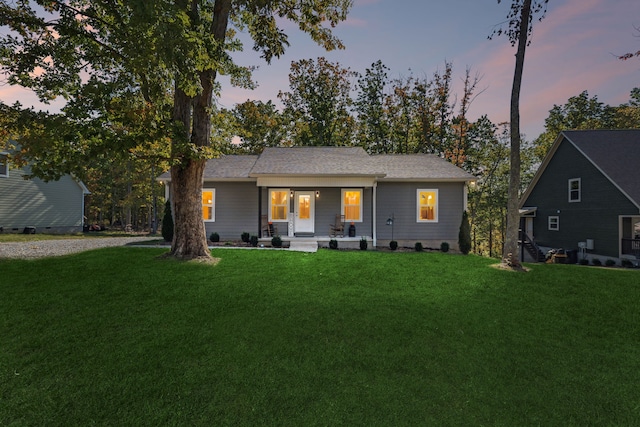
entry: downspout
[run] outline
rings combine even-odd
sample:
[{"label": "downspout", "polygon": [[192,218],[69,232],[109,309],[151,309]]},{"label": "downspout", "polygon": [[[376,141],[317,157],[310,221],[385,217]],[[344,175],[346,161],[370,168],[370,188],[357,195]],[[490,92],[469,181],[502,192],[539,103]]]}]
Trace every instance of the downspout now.
[{"label": "downspout", "polygon": [[372,189],[373,189],[372,198],[372,243],[374,249],[377,245],[377,189],[377,181],[374,181]]},{"label": "downspout", "polygon": [[262,213],[262,191],[263,187],[258,186],[258,213],[257,222],[258,226],[257,227],[258,233],[256,234],[260,237],[259,238],[263,237],[262,234],[262,225],[261,221]]}]

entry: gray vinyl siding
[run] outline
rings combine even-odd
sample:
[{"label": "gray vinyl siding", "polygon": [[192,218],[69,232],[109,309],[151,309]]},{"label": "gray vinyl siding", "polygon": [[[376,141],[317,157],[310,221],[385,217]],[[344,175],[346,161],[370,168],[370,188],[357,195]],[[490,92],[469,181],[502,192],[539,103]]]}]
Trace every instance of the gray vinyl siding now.
[{"label": "gray vinyl siding", "polygon": [[[524,206],[538,207],[534,221],[534,239],[540,246],[573,250],[578,249],[578,243],[587,239],[594,239],[594,253],[607,256],[617,257],[619,253],[619,215],[637,215],[638,209],[570,143],[563,140],[536,185],[523,205]],[[568,180],[574,178],[581,178],[581,202],[568,203]],[[559,216],[559,231],[548,231],[548,216]]]},{"label": "gray vinyl siding", "polygon": [[258,189],[254,182],[219,182],[213,183],[205,182],[203,189],[215,188],[215,222],[206,221],[205,226],[207,238],[212,232],[217,232],[222,240],[239,240],[243,231],[255,235],[259,235],[258,194]]},{"label": "gray vinyl siding", "polygon": [[[441,242],[448,242],[452,248],[457,247],[457,243],[464,205],[464,183],[422,183],[416,182],[400,183],[380,182],[377,188],[377,236],[379,240],[391,240],[392,227],[385,224],[390,215],[394,215],[393,238],[398,241],[404,241],[408,244],[419,242],[438,247]],[[417,193],[417,189],[438,189],[438,222],[417,222]]]},{"label": "gray vinyl siding", "polygon": [[81,186],[69,176],[64,176],[58,181],[45,182],[36,178],[28,180],[23,179],[25,171],[17,169],[9,169],[9,177],[0,177],[0,225],[7,231],[21,231],[26,227],[36,227],[37,232],[44,231],[81,231],[83,223],[84,198]]}]

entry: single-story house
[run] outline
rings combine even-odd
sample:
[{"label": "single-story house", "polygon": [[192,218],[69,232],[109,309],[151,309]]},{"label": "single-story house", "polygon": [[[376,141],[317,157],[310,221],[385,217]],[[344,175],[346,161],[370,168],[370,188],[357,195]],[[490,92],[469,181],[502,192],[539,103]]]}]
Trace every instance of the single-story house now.
[{"label": "single-story house", "polygon": [[[202,193],[203,217],[207,234],[217,232],[222,239],[238,239],[244,231],[264,238],[274,233],[283,237],[312,236],[322,240],[342,236],[342,231],[335,232],[336,218],[345,223],[344,238],[359,239],[364,237],[375,245],[387,245],[393,239],[401,245],[414,245],[419,241],[426,247],[439,247],[443,241],[449,243],[452,249],[456,249],[462,214],[467,206],[467,185],[476,178],[461,169],[435,155],[423,154],[401,155],[370,155],[361,147],[268,147],[259,155],[227,155],[208,161],[204,173]],[[166,173],[157,179],[167,184],[166,196],[170,198],[169,189],[170,173]]]},{"label": "single-story house", "polygon": [[0,152],[0,229],[4,232],[29,232],[44,231],[54,233],[82,232],[83,228],[85,197],[89,192],[84,184],[68,175],[64,176],[58,181],[45,182],[37,178],[24,179],[30,172],[28,167],[20,169],[13,168],[8,160],[8,152]]},{"label": "single-story house", "polygon": [[[545,252],[551,249],[562,249],[575,252],[577,258],[597,258],[604,262],[609,258],[619,262],[626,258],[636,263],[640,256],[640,130],[586,130],[582,131],[564,131],[558,136],[521,199],[520,206],[523,230],[526,234],[524,247],[529,248],[535,257],[536,251]],[[530,255],[525,252],[525,260]]]}]

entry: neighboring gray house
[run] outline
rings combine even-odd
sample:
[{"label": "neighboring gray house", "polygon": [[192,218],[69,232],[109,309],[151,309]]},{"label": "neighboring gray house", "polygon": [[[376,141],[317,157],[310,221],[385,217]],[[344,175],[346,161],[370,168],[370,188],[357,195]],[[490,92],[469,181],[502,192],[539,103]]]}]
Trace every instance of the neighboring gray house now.
[{"label": "neighboring gray house", "polygon": [[[437,156],[424,154],[404,155],[369,155],[360,147],[280,147],[264,149],[261,155],[231,155],[209,160],[204,173],[203,192],[203,214],[207,235],[215,231],[224,239],[238,239],[243,231],[264,237],[263,226],[267,220],[280,236],[313,236],[327,241],[330,236],[330,226],[335,224],[336,215],[344,215],[345,227],[344,240],[366,238],[375,245],[387,245],[392,238],[402,245],[412,246],[419,241],[426,247],[439,247],[445,240],[455,250],[463,211],[467,204],[467,185],[476,178]],[[171,174],[165,173],[158,180],[168,183]],[[349,228],[353,224],[356,236],[349,236]],[[387,225],[389,219],[393,219],[393,225]]]},{"label": "neighboring gray house", "polygon": [[67,175],[62,177],[59,181],[45,182],[37,178],[25,179],[25,175],[29,174],[29,168],[19,169],[11,168],[6,152],[0,152],[0,226],[4,232],[22,232],[28,227],[33,227],[38,232],[44,231],[55,233],[80,232],[83,230],[84,204],[85,195],[90,194],[84,184]]},{"label": "neighboring gray house", "polygon": [[524,232],[544,252],[552,248],[570,250],[582,257],[619,260],[629,259],[636,263],[640,253],[640,130],[590,130],[586,131],[565,131],[559,135],[521,199],[520,205]]}]

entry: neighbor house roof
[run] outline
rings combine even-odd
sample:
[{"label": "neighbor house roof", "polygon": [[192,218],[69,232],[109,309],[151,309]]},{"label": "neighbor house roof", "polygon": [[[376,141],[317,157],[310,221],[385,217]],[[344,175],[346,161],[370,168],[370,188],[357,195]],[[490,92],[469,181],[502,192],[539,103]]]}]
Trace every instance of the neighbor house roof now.
[{"label": "neighbor house roof", "polygon": [[530,193],[547,166],[561,142],[565,140],[571,144],[640,209],[640,168],[638,163],[640,159],[640,130],[577,130],[575,131],[564,131],[560,133],[523,196],[520,201],[524,202]]},{"label": "neighbor house roof", "polygon": [[[360,147],[314,147],[266,147],[260,155],[225,155],[215,159],[208,160],[204,173],[204,180],[219,180],[249,179],[267,176],[316,176],[364,176],[384,180],[426,180],[473,181],[475,177],[450,163],[434,155],[422,154],[370,155]],[[170,180],[170,172],[159,176],[159,180]]]}]

